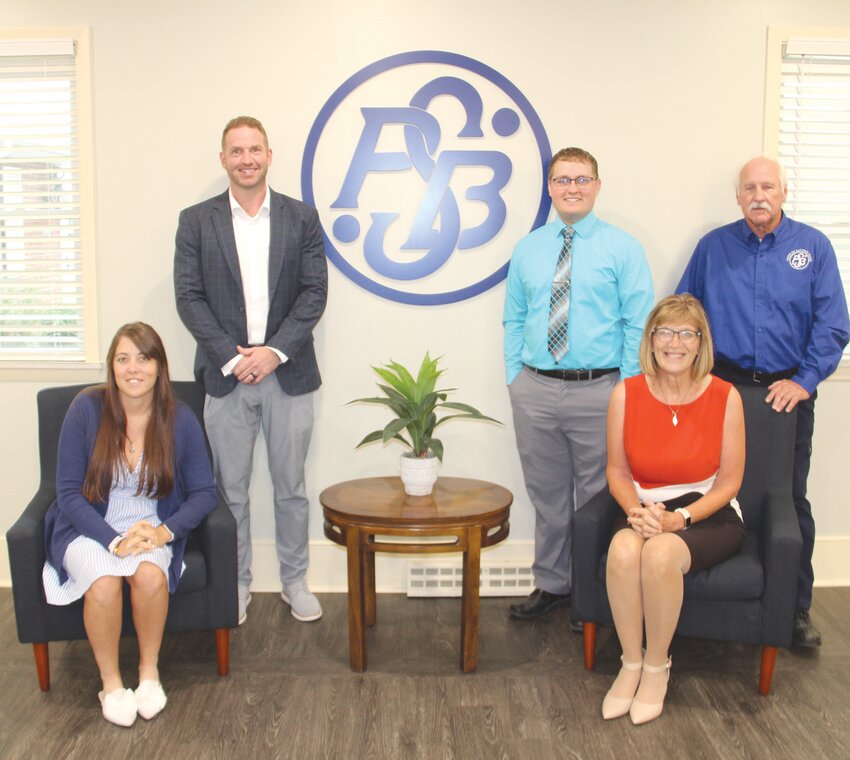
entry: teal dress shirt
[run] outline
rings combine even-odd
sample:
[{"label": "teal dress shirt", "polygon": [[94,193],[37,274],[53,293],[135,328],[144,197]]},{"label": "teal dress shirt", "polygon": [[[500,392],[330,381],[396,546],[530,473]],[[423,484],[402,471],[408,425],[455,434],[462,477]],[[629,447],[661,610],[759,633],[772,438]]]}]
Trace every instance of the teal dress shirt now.
[{"label": "teal dress shirt", "polygon": [[563,243],[561,232],[565,222],[557,219],[535,230],[519,241],[512,254],[507,280],[503,322],[505,330],[504,347],[507,384],[512,383],[524,365],[542,369],[588,369],[619,368],[622,379],[639,373],[638,352],[643,329],[654,299],[651,275],[642,246],[635,238],[598,218],[592,212],[575,224],[572,247],[571,290],[568,324],[568,351],[560,362],[555,362],[547,347],[548,322],[551,291],[557,259]]}]

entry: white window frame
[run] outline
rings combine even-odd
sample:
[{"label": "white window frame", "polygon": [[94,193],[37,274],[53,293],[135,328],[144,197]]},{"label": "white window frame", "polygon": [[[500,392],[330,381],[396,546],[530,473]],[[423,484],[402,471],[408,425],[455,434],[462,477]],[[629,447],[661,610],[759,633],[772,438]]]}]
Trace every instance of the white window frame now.
[{"label": "white window frame", "polygon": [[[791,217],[818,227],[818,218],[808,218],[805,212],[795,208],[797,202],[811,204],[817,200],[812,196],[805,196],[793,192],[795,170],[784,159],[780,132],[782,123],[781,110],[782,70],[785,47],[789,41],[799,49],[809,49],[824,53],[840,51],[843,57],[845,49],[850,48],[850,28],[772,27],[768,31],[765,97],[764,154],[777,157],[789,173],[789,198],[784,207]],[[850,302],[850,246],[847,239],[850,234],[850,208],[841,223],[831,225],[831,230],[823,229],[832,239],[838,258],[839,267],[842,271],[845,291]],[[850,381],[850,348],[848,348],[833,378]],[[835,235],[835,227],[840,227],[840,242]],[[829,44],[839,40],[839,45]]]},{"label": "white window frame", "polygon": [[56,355],[47,355],[43,358],[0,356],[0,379],[19,380],[87,381],[99,377],[102,366],[99,348],[96,254],[93,121],[92,98],[91,36],[89,27],[7,28],[0,30],[0,40],[8,42],[72,40],[75,50],[77,139],[79,175],[79,220],[82,292],[81,314],[83,322],[83,355],[81,360],[68,360]]}]

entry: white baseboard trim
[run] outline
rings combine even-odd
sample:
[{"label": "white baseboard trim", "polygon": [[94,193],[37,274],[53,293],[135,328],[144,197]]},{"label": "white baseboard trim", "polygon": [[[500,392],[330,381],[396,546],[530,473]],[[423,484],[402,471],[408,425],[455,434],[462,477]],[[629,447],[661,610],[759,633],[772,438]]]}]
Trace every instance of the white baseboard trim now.
[{"label": "white baseboard trim", "polygon": [[[308,582],[313,591],[328,593],[347,592],[347,572],[344,548],[323,539],[310,542],[311,555]],[[850,536],[817,538],[814,555],[815,587],[850,586]],[[259,592],[275,592],[281,589],[274,543],[270,540],[258,540],[253,543],[253,590]],[[376,560],[376,590],[380,593],[407,593],[407,555],[379,553]],[[533,541],[509,541],[482,551],[482,564],[505,562],[520,562],[530,564],[533,558]],[[0,539],[0,587],[11,587],[11,578],[5,534]],[[436,560],[460,559],[457,553],[429,555]],[[409,555],[421,561],[424,555]]]}]

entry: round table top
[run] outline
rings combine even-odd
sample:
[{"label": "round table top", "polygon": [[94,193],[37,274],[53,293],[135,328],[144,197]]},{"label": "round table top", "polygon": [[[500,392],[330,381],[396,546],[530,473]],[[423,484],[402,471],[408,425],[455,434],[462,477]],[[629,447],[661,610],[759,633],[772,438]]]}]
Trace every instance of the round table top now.
[{"label": "round table top", "polygon": [[462,523],[469,520],[482,521],[507,517],[513,498],[512,493],[499,485],[481,480],[451,477],[439,477],[431,494],[426,496],[412,496],[405,494],[400,478],[388,476],[359,479],[335,484],[323,490],[319,497],[326,517],[332,518],[334,513],[345,519],[354,519],[389,525],[400,525],[425,522],[431,525]]}]

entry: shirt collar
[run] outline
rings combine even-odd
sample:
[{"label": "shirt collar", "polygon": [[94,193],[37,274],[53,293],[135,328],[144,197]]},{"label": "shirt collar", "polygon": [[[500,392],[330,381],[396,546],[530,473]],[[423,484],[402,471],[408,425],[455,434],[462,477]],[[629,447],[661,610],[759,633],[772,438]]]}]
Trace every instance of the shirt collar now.
[{"label": "shirt collar", "polygon": [[[596,214],[592,211],[582,218],[582,219],[571,225],[580,238],[585,238],[589,237],[597,220]],[[562,228],[567,225],[559,216],[556,221],[559,223],[557,229],[559,235]]]},{"label": "shirt collar", "polygon": [[[764,240],[776,242],[778,240],[782,239],[787,232],[789,226],[787,221],[787,217],[784,211],[782,211],[781,219],[779,225],[771,232],[766,234]],[[758,243],[758,236],[751,229],[744,218],[739,220],[739,229],[741,238],[746,242],[753,241]]]},{"label": "shirt collar", "polygon": [[270,194],[268,185],[266,185],[265,194],[263,201],[256,217],[250,217],[241,206],[235,198],[231,189],[228,190],[229,201],[232,213],[237,214],[246,219],[265,217],[270,216]]}]

